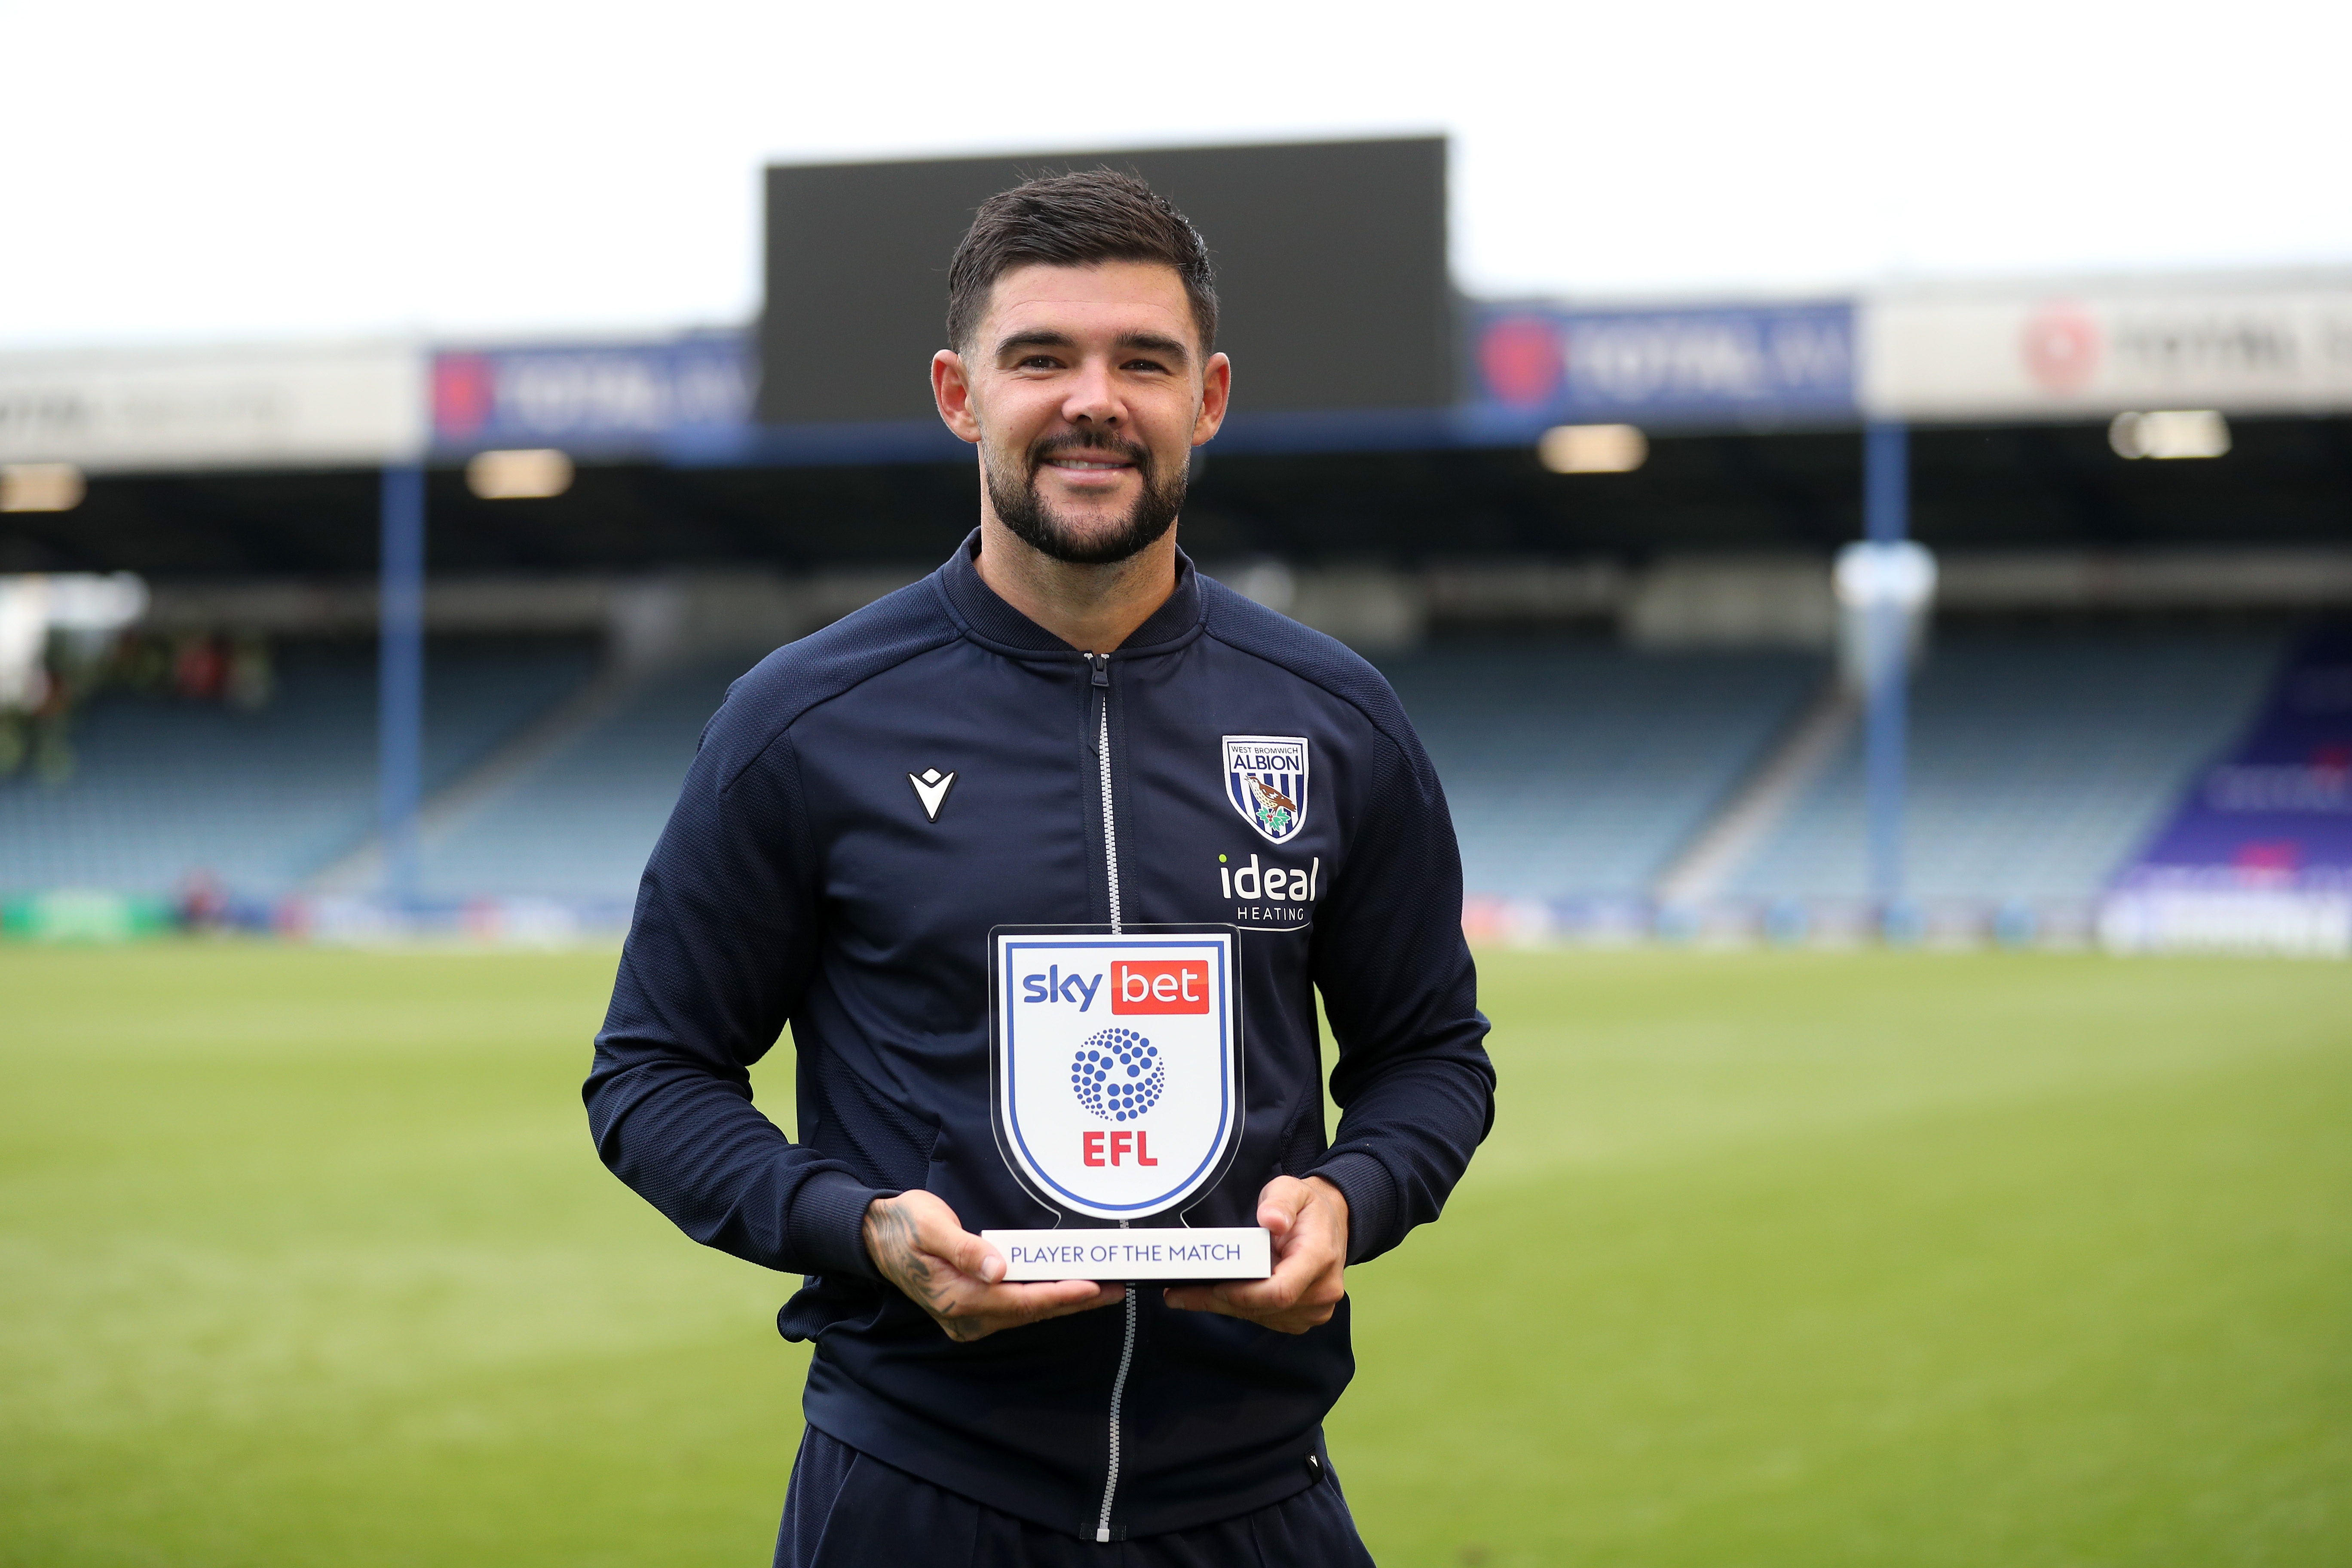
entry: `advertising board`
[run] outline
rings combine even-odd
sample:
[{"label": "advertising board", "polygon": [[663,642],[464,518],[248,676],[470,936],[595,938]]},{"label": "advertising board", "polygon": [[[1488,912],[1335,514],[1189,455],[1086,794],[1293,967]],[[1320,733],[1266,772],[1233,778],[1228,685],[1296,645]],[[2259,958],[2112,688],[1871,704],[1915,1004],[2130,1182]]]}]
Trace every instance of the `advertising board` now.
[{"label": "advertising board", "polygon": [[431,386],[433,444],[443,453],[504,447],[555,447],[578,456],[610,457],[655,455],[674,440],[743,431],[750,422],[756,381],[753,344],[748,332],[711,331],[660,340],[443,350],[433,357]]},{"label": "advertising board", "polygon": [[2232,413],[2319,411],[2352,407],[2352,279],[2283,279],[2223,288],[2182,281],[2045,289],[2022,287],[1880,295],[1864,305],[1862,401],[1872,416],[1928,421],[2016,418],[2095,418],[2129,410],[2212,408]]},{"label": "advertising board", "polygon": [[415,458],[425,443],[425,353],[413,343],[232,349],[107,351],[0,356],[0,462],[67,462],[95,472],[195,468],[367,466]]},{"label": "advertising board", "polygon": [[1570,421],[1616,419],[1657,423],[1762,423],[1852,418],[1854,409],[1855,365],[1853,308],[1845,300],[1795,303],[1602,310],[1539,304],[1481,307],[1471,346],[1477,403],[1488,407]]}]

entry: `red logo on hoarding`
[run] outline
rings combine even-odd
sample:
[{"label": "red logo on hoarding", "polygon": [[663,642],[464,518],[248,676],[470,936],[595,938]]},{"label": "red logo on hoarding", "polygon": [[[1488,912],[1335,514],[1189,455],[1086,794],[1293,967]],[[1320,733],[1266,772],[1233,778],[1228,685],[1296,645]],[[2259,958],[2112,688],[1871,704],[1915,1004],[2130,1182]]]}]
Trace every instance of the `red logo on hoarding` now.
[{"label": "red logo on hoarding", "polygon": [[2282,874],[2294,872],[2302,861],[2301,844],[2295,840],[2242,841],[2232,857],[2234,867],[2242,872],[2258,874]]},{"label": "red logo on hoarding", "polygon": [[2020,346],[2029,372],[2044,389],[2054,394],[2073,393],[2087,384],[2096,370],[2100,350],[2100,332],[2096,322],[2084,309],[2068,301],[2044,305],[2026,323]]},{"label": "red logo on hoarding", "polygon": [[1540,317],[1521,316],[1500,319],[1488,326],[1479,340],[1479,363],[1488,389],[1496,399],[1512,405],[1533,405],[1549,399],[1564,370],[1564,347],[1554,322]]},{"label": "red logo on hoarding", "polygon": [[1113,1014],[1207,1014],[1211,1007],[1209,963],[1205,961],[1118,961],[1111,965],[1112,1005]]},{"label": "red logo on hoarding", "polygon": [[489,358],[480,354],[446,353],[436,357],[433,373],[434,423],[438,435],[465,437],[479,430],[488,420],[495,395],[495,373]]}]

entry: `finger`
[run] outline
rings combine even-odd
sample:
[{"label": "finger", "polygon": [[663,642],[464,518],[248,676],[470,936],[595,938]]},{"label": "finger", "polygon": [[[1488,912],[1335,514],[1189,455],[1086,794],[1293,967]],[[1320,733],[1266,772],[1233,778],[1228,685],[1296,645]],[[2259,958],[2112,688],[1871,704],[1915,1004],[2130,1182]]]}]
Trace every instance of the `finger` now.
[{"label": "finger", "polygon": [[1337,1261],[1337,1255],[1328,1245],[1317,1246],[1312,1236],[1300,1236],[1297,1245],[1286,1256],[1279,1257],[1267,1279],[1255,1281],[1233,1281],[1212,1286],[1181,1287],[1168,1294],[1169,1304],[1185,1310],[1213,1311],[1250,1318],[1286,1310],[1298,1303]]},{"label": "finger", "polygon": [[955,1318],[983,1333],[1098,1309],[1125,1300],[1124,1287],[1087,1281],[1058,1281],[1023,1285],[997,1286],[958,1303]]},{"label": "finger", "polygon": [[1026,1297],[1024,1304],[1033,1321],[1069,1315],[1120,1302],[1126,1297],[1125,1286],[1092,1281],[1059,1281],[1011,1289],[1036,1293]]}]

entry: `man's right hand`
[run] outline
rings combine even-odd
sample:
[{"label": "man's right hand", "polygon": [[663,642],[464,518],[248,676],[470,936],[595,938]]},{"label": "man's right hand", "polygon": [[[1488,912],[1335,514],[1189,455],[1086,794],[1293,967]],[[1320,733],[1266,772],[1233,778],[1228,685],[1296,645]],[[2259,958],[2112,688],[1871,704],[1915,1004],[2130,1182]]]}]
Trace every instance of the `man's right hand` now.
[{"label": "man's right hand", "polygon": [[1124,1287],[1081,1280],[1003,1284],[1004,1260],[986,1240],[962,1229],[955,1214],[943,1201],[929,1192],[914,1191],[870,1203],[862,1226],[866,1250],[882,1275],[930,1315],[951,1339],[969,1343],[1001,1330],[1112,1304],[1124,1300]]}]

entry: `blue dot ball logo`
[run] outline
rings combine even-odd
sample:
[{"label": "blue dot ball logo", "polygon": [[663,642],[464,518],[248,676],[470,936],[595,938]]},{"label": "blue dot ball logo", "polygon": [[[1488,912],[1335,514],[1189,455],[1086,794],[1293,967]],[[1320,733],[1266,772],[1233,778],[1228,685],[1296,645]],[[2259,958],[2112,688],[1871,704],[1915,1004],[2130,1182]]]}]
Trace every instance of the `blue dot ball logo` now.
[{"label": "blue dot ball logo", "polygon": [[1164,1060],[1150,1041],[1134,1030],[1113,1026],[1088,1037],[1076,1052],[1071,1077],[1073,1091],[1092,1114],[1118,1123],[1137,1120],[1150,1110],[1160,1098],[1166,1083]]}]

